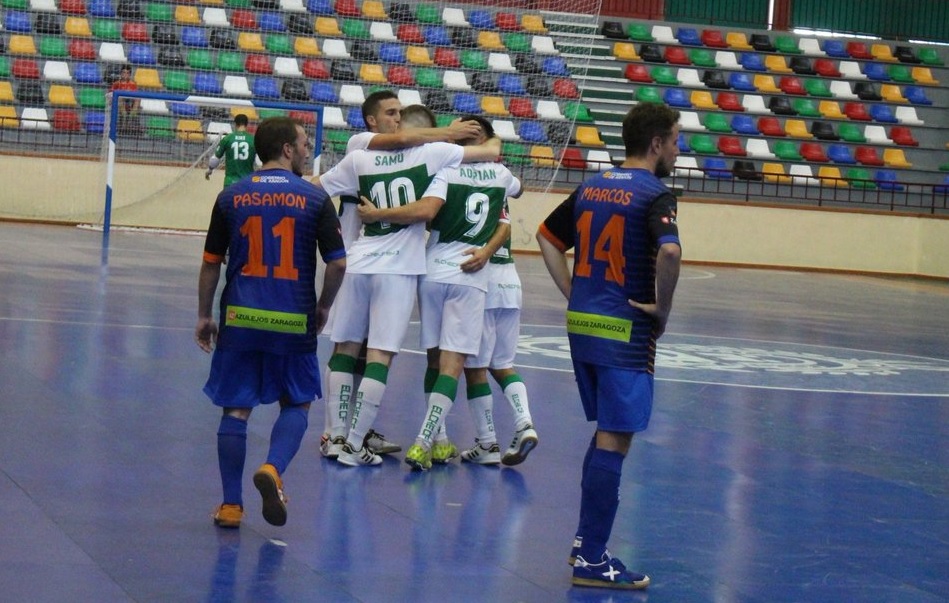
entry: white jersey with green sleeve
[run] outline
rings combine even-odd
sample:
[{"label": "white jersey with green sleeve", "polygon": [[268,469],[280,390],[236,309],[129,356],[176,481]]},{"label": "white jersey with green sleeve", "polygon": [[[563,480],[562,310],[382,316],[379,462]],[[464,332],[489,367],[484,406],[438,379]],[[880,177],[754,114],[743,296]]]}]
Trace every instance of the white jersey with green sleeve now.
[{"label": "white jersey with green sleeve", "polygon": [[[463,157],[463,147],[447,143],[430,143],[422,146],[393,151],[360,150],[349,154],[333,168],[320,177],[320,183],[330,196],[349,195],[369,198],[376,207],[387,208],[403,206],[430,195],[445,200],[447,185],[443,178],[435,178],[441,169],[459,167]],[[380,222],[364,225],[358,237],[347,251],[347,272],[358,274],[425,274],[425,226],[423,222],[407,225]]]},{"label": "white jersey with green sleeve", "polygon": [[482,290],[488,290],[488,273],[484,269],[470,274],[463,272],[460,267],[471,256],[464,253],[474,247],[483,247],[493,236],[499,223],[508,222],[507,197],[519,194],[522,183],[504,166],[497,163],[466,164],[447,171],[448,187],[446,202],[432,223],[426,258],[427,262],[426,280],[438,282],[474,286]]}]

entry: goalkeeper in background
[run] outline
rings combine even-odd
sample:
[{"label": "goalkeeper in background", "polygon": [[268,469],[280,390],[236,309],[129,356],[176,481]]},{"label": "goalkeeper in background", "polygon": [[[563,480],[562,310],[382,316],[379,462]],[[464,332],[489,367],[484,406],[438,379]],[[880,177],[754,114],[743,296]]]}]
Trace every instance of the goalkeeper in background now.
[{"label": "goalkeeper in background", "polygon": [[209,180],[212,173],[220,164],[222,158],[225,163],[225,170],[224,189],[251,173],[255,170],[256,156],[253,135],[247,132],[248,118],[243,114],[237,114],[234,119],[235,130],[222,138],[219,142],[213,156],[209,159],[208,168],[204,177]]}]

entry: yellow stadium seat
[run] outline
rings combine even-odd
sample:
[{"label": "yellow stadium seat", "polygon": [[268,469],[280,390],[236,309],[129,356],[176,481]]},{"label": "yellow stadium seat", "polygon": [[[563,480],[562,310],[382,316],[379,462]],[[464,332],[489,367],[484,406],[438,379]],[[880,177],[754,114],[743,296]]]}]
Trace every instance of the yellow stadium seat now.
[{"label": "yellow stadium seat", "polygon": [[362,64],[360,68],[359,75],[360,79],[364,82],[371,83],[386,83],[387,81],[382,66],[378,64]]},{"label": "yellow stadium seat", "polygon": [[730,32],[726,34],[726,42],[729,47],[738,50],[753,50],[753,46],[748,42],[746,34],[742,32]]},{"label": "yellow stadium seat", "polygon": [[159,90],[163,88],[157,69],[147,68],[139,68],[135,70],[134,80],[138,87],[144,89]]},{"label": "yellow stadium seat", "polygon": [[71,85],[51,85],[49,88],[49,102],[51,105],[64,106],[76,106],[77,103],[74,91]]},{"label": "yellow stadium seat", "polygon": [[613,47],[613,56],[620,60],[633,61],[640,61],[641,59],[632,43],[624,42],[616,42]]},{"label": "yellow stadium seat", "polygon": [[934,79],[929,67],[912,67],[912,76],[915,81],[920,84],[937,85],[939,84],[938,80]]},{"label": "yellow stadium seat", "polygon": [[828,118],[846,119],[846,115],[842,113],[839,104],[835,101],[823,100],[818,104],[818,109],[822,116]]},{"label": "yellow stadium seat", "polygon": [[15,102],[15,98],[13,92],[11,83],[8,81],[0,81],[0,101],[11,102]]},{"label": "yellow stadium seat", "polygon": [[783,164],[766,162],[763,165],[762,171],[765,181],[780,184],[792,184],[792,179],[786,173]]},{"label": "yellow stadium seat", "polygon": [[388,16],[382,3],[377,0],[365,0],[362,5],[362,15],[367,18],[381,20],[388,20]]},{"label": "yellow stadium seat", "polygon": [[315,24],[317,34],[321,36],[342,36],[343,34],[336,19],[331,17],[317,17]]},{"label": "yellow stadium seat", "polygon": [[199,120],[185,119],[180,119],[176,127],[176,132],[177,138],[188,141],[203,141],[205,135],[203,131],[201,122]]},{"label": "yellow stadium seat", "polygon": [[548,30],[545,25],[543,19],[540,15],[532,14],[524,14],[521,18],[521,26],[527,33],[546,34]]},{"label": "yellow stadium seat", "polygon": [[265,48],[261,34],[252,32],[239,32],[237,43],[240,49],[250,52],[263,52]]},{"label": "yellow stadium seat", "polygon": [[604,146],[605,142],[600,137],[598,129],[594,126],[578,126],[576,130],[576,138],[578,144],[589,146]]},{"label": "yellow stadium seat", "polygon": [[813,138],[813,135],[807,129],[807,125],[804,120],[794,119],[788,119],[785,124],[785,132],[790,136],[797,138],[807,138],[805,139]]},{"label": "yellow stadium seat", "polygon": [[780,73],[790,73],[794,72],[788,67],[785,57],[781,55],[769,55],[765,57],[765,66],[770,71]]},{"label": "yellow stadium seat", "polygon": [[486,50],[507,50],[503,43],[498,32],[490,31],[479,31],[477,42],[479,47]]},{"label": "yellow stadium seat", "polygon": [[70,16],[65,19],[64,30],[66,35],[73,37],[91,37],[92,34],[88,19],[80,17]]},{"label": "yellow stadium seat", "polygon": [[201,22],[199,13],[197,7],[180,4],[175,7],[175,21],[181,24],[191,24],[200,25]]},{"label": "yellow stadium seat", "polygon": [[216,6],[224,5],[224,0],[199,0],[201,4],[210,5],[218,5]]},{"label": "yellow stadium seat", "polygon": [[35,55],[37,52],[35,43],[32,36],[26,35],[11,35],[8,44],[8,51],[10,54],[29,55]]},{"label": "yellow stadium seat", "polygon": [[481,105],[482,111],[489,115],[500,116],[509,116],[510,114],[506,107],[502,98],[498,96],[486,96],[482,98]]},{"label": "yellow stadium seat", "polygon": [[430,65],[434,64],[427,48],[420,46],[409,46],[406,51],[406,58],[409,63],[420,65]]},{"label": "yellow stadium seat", "polygon": [[885,61],[895,62],[898,60],[893,54],[888,44],[872,44],[870,50],[871,54],[875,59]]},{"label": "yellow stadium seat", "polygon": [[294,53],[299,56],[318,56],[321,54],[319,48],[316,38],[299,36],[295,38],[294,47]]},{"label": "yellow stadium seat", "polygon": [[[17,116],[15,107],[7,105],[0,106],[0,127],[13,128],[19,128],[19,120]],[[10,82],[0,82],[0,90],[3,86],[10,87]],[[12,89],[10,93],[12,96]]]},{"label": "yellow stadium seat", "polygon": [[883,151],[883,161],[887,166],[896,167],[910,167],[913,165],[906,159],[903,149],[890,148]]},{"label": "yellow stadium seat", "polygon": [[908,101],[902,94],[899,86],[890,84],[882,84],[880,92],[882,98],[887,101],[894,102],[907,103]]},{"label": "yellow stadium seat", "polygon": [[694,90],[690,95],[690,99],[694,107],[698,109],[705,109],[717,111],[720,110],[714,101],[711,93],[707,91]]},{"label": "yellow stadium seat", "polygon": [[848,183],[843,178],[839,169],[839,168],[831,166],[821,166],[818,171],[818,177],[820,180],[821,185],[831,187],[849,187]]},{"label": "yellow stadium seat", "polygon": [[254,107],[244,106],[235,106],[230,109],[231,118],[233,118],[240,114],[244,114],[250,122],[259,121],[259,117]]},{"label": "yellow stadium seat", "polygon": [[548,146],[538,145],[532,145],[530,154],[533,165],[541,167],[553,167],[557,164],[554,158],[554,153],[552,148]]},{"label": "yellow stadium seat", "polygon": [[756,74],[754,77],[753,82],[758,91],[766,93],[780,93],[781,91],[771,75]]}]

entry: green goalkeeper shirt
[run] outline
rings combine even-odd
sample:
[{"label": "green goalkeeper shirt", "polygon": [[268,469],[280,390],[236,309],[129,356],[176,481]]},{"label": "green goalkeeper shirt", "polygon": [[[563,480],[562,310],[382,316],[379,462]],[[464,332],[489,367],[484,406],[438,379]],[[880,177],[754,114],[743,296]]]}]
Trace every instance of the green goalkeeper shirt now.
[{"label": "green goalkeeper shirt", "polygon": [[250,174],[254,171],[255,157],[255,151],[253,135],[245,131],[236,131],[228,134],[221,139],[215,152],[216,157],[225,159],[225,174],[224,187],[228,186]]}]

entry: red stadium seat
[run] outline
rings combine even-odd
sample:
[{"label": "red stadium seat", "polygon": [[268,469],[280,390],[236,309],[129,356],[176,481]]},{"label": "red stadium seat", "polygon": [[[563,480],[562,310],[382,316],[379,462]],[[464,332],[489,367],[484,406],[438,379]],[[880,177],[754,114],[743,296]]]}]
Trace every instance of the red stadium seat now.
[{"label": "red stadium seat", "polygon": [[792,76],[780,77],[779,85],[780,89],[787,94],[798,95],[806,95],[806,91],[800,79]]},{"label": "red stadium seat", "polygon": [[40,71],[37,62],[31,59],[18,58],[13,61],[11,72],[15,78],[24,79],[40,79]]},{"label": "red stadium seat", "polygon": [[721,32],[722,31],[706,29],[702,33],[701,38],[703,43],[706,47],[719,48],[727,48],[728,45]]},{"label": "red stadium seat", "polygon": [[768,136],[777,136],[782,137],[787,136],[777,118],[771,117],[761,117],[758,121],[757,125],[761,134]]},{"label": "red stadium seat", "polygon": [[390,84],[401,86],[415,86],[415,78],[413,72],[409,67],[395,65],[388,68],[387,78]]},{"label": "red stadium seat", "polygon": [[495,16],[495,24],[498,29],[504,31],[516,31],[520,30],[520,25],[518,21],[516,13],[504,12],[498,12]]},{"label": "red stadium seat", "polygon": [[357,17],[361,16],[360,10],[356,5],[355,0],[337,0],[335,4],[335,11],[338,15],[352,17]]},{"label": "red stadium seat", "polygon": [[572,147],[568,147],[563,150],[560,160],[563,167],[569,169],[587,169],[587,164],[580,150]]},{"label": "red stadium seat", "polygon": [[800,145],[799,152],[804,159],[810,162],[827,162],[828,158],[825,153],[823,147],[817,143],[805,142]]},{"label": "red stadium seat", "polygon": [[86,15],[86,7],[83,0],[62,0],[59,4],[59,11],[66,14],[77,15]]},{"label": "red stadium seat", "polygon": [[453,49],[441,47],[435,48],[435,50],[433,59],[436,65],[448,68],[457,68],[461,66],[459,58],[457,54]]},{"label": "red stadium seat", "polygon": [[914,138],[910,129],[902,126],[894,126],[890,132],[890,137],[896,144],[906,146],[919,146],[919,142]]},{"label": "red stadium seat", "polygon": [[647,83],[652,83],[652,79],[646,66],[642,64],[637,64],[631,63],[626,66],[624,73],[626,79],[636,82]]},{"label": "red stadium seat", "polygon": [[134,42],[150,42],[150,38],[145,23],[139,22],[126,22],[122,28],[122,38],[127,41]]},{"label": "red stadium seat", "polygon": [[743,112],[745,109],[741,102],[739,97],[736,93],[728,92],[720,92],[716,100],[716,104],[722,109],[726,111],[730,111]]},{"label": "red stadium seat", "polygon": [[865,43],[861,42],[852,41],[847,43],[846,48],[847,52],[851,57],[859,59],[871,59],[873,58]]},{"label": "red stadium seat", "polygon": [[718,141],[718,148],[721,153],[732,156],[746,156],[746,151],[742,146],[739,138],[734,136],[721,136]]},{"label": "red stadium seat", "polygon": [[245,70],[249,73],[270,75],[273,71],[269,58],[267,56],[256,54],[249,54],[245,61]]},{"label": "red stadium seat", "polygon": [[245,9],[234,9],[231,15],[230,24],[231,22],[232,27],[242,29],[257,29],[258,27],[255,14],[249,10]]},{"label": "red stadium seat", "polygon": [[827,77],[836,78],[841,77],[841,73],[834,62],[829,59],[817,59],[814,63],[814,69],[817,74]]},{"label": "red stadium seat", "polygon": [[530,99],[526,98],[511,98],[508,106],[508,110],[513,116],[527,118],[536,118],[537,116],[532,103]]},{"label": "red stadium seat", "polygon": [[872,121],[871,117],[867,111],[866,107],[861,103],[849,102],[844,104],[843,112],[850,120],[865,121]]},{"label": "red stadium seat", "polygon": [[316,114],[311,111],[290,111],[287,116],[295,120],[307,125],[314,125],[316,122]]},{"label": "red stadium seat", "polygon": [[330,70],[326,63],[322,60],[316,59],[305,59],[302,65],[302,72],[306,77],[314,79],[330,79],[331,75]]},{"label": "red stadium seat", "polygon": [[576,99],[580,97],[580,95],[576,85],[571,79],[559,78],[554,81],[553,86],[553,93],[557,96],[561,98]]},{"label": "red stadium seat", "polygon": [[72,39],[69,41],[68,50],[69,54],[73,59],[82,60],[88,60],[93,61],[97,59],[97,54],[95,46],[91,40],[76,39]]},{"label": "red stadium seat", "polygon": [[877,153],[876,149],[871,147],[857,147],[854,155],[856,160],[861,164],[873,166],[884,166],[884,161]]},{"label": "red stadium seat", "polygon": [[422,31],[416,24],[399,24],[397,28],[396,34],[399,40],[405,43],[414,44],[425,44],[425,39]]},{"label": "red stadium seat", "polygon": [[680,46],[667,46],[665,49],[665,58],[668,63],[678,65],[691,65],[691,61],[686,51],[686,49]]},{"label": "red stadium seat", "polygon": [[82,129],[78,113],[70,109],[56,109],[53,113],[52,124],[53,128],[58,131],[77,132]]}]

